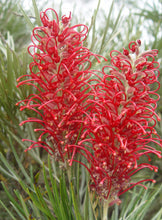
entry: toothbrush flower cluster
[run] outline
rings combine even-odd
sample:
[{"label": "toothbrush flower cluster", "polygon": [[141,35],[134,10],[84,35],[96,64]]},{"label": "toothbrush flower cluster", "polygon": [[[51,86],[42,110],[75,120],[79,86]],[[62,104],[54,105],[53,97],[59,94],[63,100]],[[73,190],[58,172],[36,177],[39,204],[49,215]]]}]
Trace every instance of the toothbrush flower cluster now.
[{"label": "toothbrush flower cluster", "polygon": [[[36,112],[36,118],[29,118],[21,123],[20,126],[27,122],[32,122],[36,124],[35,132],[39,132],[40,134],[38,141],[28,140],[32,142],[32,145],[27,149],[31,149],[37,147],[42,147],[57,160],[61,160],[64,162],[69,159],[71,159],[71,164],[77,149],[69,146],[77,144],[79,136],[82,130],[82,124],[84,120],[84,114],[86,107],[86,101],[89,95],[90,86],[88,82],[91,76],[90,66],[91,66],[90,56],[94,56],[99,62],[98,56],[95,55],[83,46],[88,30],[87,26],[78,24],[74,26],[70,26],[71,14],[67,17],[63,16],[60,22],[56,12],[52,9],[48,9],[45,11],[40,13],[40,17],[43,25],[40,27],[34,27],[32,34],[32,45],[29,46],[28,50],[34,61],[29,65],[31,74],[22,76],[17,81],[19,82],[17,86],[18,87],[22,85],[30,85],[33,89],[34,92],[24,100],[16,104],[21,104],[20,110],[28,109]],[[25,76],[28,79],[22,80]],[[54,19],[50,19],[53,15]]]},{"label": "toothbrush flower cluster", "polygon": [[[31,145],[27,150],[37,147],[43,148],[58,161],[63,162],[72,166],[74,160],[86,167],[90,175],[90,190],[95,191],[101,199],[109,199],[110,204],[120,203],[119,196],[136,185],[141,185],[145,181],[155,181],[151,179],[143,179],[133,183],[132,176],[142,169],[147,168],[156,172],[158,168],[148,162],[151,160],[150,154],[154,154],[161,158],[161,154],[159,150],[154,148],[150,143],[156,144],[157,148],[162,146],[160,138],[155,130],[156,122],[160,120],[155,111],[160,96],[156,93],[160,86],[158,81],[159,71],[159,64],[155,59],[158,53],[157,49],[140,53],[141,40],[129,42],[128,49],[123,49],[123,53],[115,50],[110,52],[111,61],[109,65],[103,67],[101,71],[92,69],[91,57],[95,58],[99,62],[100,55],[93,54],[83,44],[86,39],[88,31],[87,26],[81,24],[70,26],[71,14],[67,17],[64,15],[60,21],[55,10],[51,9],[47,9],[39,15],[43,26],[35,27],[32,33],[32,44],[27,49],[33,60],[29,67],[31,72],[18,78],[18,87],[22,85],[27,85],[31,86],[31,93],[23,100],[18,103],[21,111],[25,109],[34,111],[35,117],[30,117],[19,124],[22,125],[28,122],[34,123],[34,131],[39,133],[37,141],[25,139],[23,141],[30,141]],[[85,160],[78,161],[77,154]],[[152,84],[156,84],[153,88]],[[144,158],[143,163],[141,158]]]},{"label": "toothbrush flower cluster", "polygon": [[[158,52],[157,50],[152,50],[140,53],[139,48],[141,44],[140,39],[136,42],[129,42],[129,50],[123,49],[122,53],[113,49],[110,54],[111,58],[111,66],[104,66],[102,70],[102,78],[99,78],[95,86],[95,90],[97,95],[93,100],[88,100],[91,104],[90,115],[86,135],[89,137],[79,143],[83,145],[88,141],[92,147],[93,152],[89,158],[87,158],[89,165],[88,169],[91,176],[90,187],[101,197],[107,199],[109,198],[111,204],[116,203],[120,203],[119,196],[137,184],[142,185],[141,183],[145,181],[155,181],[151,179],[144,179],[137,182],[132,182],[131,177],[141,169],[146,168],[157,172],[158,168],[146,162],[137,162],[142,158],[146,161],[150,161],[151,159],[149,155],[153,153],[154,154],[161,158],[161,152],[149,145],[152,141],[161,147],[161,141],[155,129],[156,121],[161,121],[155,111],[159,99],[159,95],[155,92],[159,89],[158,75],[159,77],[159,63],[154,60]],[[152,92],[151,85],[155,83],[157,88]]]}]

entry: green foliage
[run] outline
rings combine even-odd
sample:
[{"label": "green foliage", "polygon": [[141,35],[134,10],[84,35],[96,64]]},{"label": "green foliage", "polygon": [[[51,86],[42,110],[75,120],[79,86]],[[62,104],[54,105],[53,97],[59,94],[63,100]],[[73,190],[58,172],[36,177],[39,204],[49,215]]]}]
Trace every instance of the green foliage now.
[{"label": "green foliage", "polygon": [[[89,35],[87,36],[91,36],[91,41],[89,42],[89,46],[90,50],[96,53],[101,54],[107,58],[110,55],[106,52],[110,52],[111,49],[115,47],[115,40],[120,32],[121,30],[120,25],[121,17],[123,10],[123,6],[120,8],[118,13],[115,17],[114,19],[113,15],[114,5],[114,1],[112,1],[110,9],[108,13],[109,14],[105,14],[105,10],[104,12],[103,9],[100,11],[100,4],[101,0],[99,0],[98,3],[97,9],[95,10],[91,20],[91,22],[89,30]],[[99,25],[98,24],[99,21],[97,20],[99,12],[101,12],[102,11],[104,18],[103,18],[106,22],[102,23],[104,24],[99,24],[100,25],[100,29],[99,29],[95,27]]]},{"label": "green foliage", "polygon": [[[125,220],[133,220],[135,219],[139,220],[148,219],[147,211],[148,211],[151,205],[155,200],[157,195],[161,190],[162,188],[159,184],[158,189],[159,190],[155,190],[153,183],[152,185],[148,184],[147,187],[150,188],[146,190],[142,188],[140,189],[135,187],[132,192],[129,192],[124,199],[123,203],[121,205],[121,209],[120,218],[118,219]],[[114,213],[115,216],[115,211],[113,211]]]},{"label": "green foliage", "polygon": [[[73,184],[70,180],[69,184],[68,181],[64,174],[59,170],[60,175],[59,179],[54,176],[55,171],[54,166],[51,165],[50,156],[48,159],[48,166],[43,165],[43,180],[41,185],[32,178],[29,178],[29,176],[23,165],[22,161],[19,158],[17,153],[12,145],[12,148],[15,158],[17,164],[20,169],[18,170],[19,172],[16,171],[2,154],[0,154],[0,158],[2,165],[6,169],[0,168],[1,172],[7,177],[11,179],[15,182],[17,186],[19,185],[20,190],[16,189],[15,188],[13,196],[7,188],[3,182],[2,184],[3,188],[10,201],[11,204],[17,215],[15,215],[6,207],[3,201],[0,201],[1,204],[12,218],[12,219],[16,219],[18,217],[22,219],[36,219],[41,216],[45,216],[41,219],[64,219],[71,220],[75,219],[80,220],[82,219],[80,212],[80,209],[78,201],[78,195],[75,194]],[[33,173],[29,173],[31,177],[33,176]],[[41,172],[42,168],[39,168],[39,172]],[[87,213],[84,215],[87,216]]]},{"label": "green foliage", "polygon": [[[22,52],[18,54],[12,49],[13,47],[13,39],[9,34],[8,37],[6,41],[6,44],[2,44],[1,46],[0,55],[0,64],[1,62],[0,69],[0,107],[1,105],[0,112],[0,135],[1,139],[0,146],[0,152],[4,151],[8,148],[9,142],[7,138],[8,129],[9,130],[14,133],[18,136],[22,136],[22,131],[19,126],[19,118],[21,121],[21,115],[16,105],[15,105],[20,99],[24,95],[30,91],[24,90],[21,91],[16,88],[17,83],[16,80],[20,75],[25,73],[26,71],[27,73],[27,68],[28,56],[26,52],[22,51]],[[2,143],[3,147],[1,145]]]},{"label": "green foliage", "polygon": [[29,29],[28,29],[26,24],[24,21],[23,17],[19,16],[18,2],[19,3],[21,2],[16,0],[15,1],[9,0],[3,1],[1,0],[0,3],[0,13],[1,17],[0,22],[0,33],[4,36],[2,37],[6,38],[8,33],[13,37],[15,44],[16,49],[18,49],[24,46],[25,43],[29,42],[30,37],[29,36]]}]

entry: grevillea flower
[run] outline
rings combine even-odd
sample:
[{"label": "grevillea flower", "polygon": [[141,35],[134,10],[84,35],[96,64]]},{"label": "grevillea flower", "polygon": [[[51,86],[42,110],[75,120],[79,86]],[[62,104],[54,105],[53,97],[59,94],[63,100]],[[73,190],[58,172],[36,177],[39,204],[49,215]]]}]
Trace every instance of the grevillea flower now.
[{"label": "grevillea flower", "polygon": [[[33,93],[17,104],[21,104],[20,110],[28,109],[34,111],[36,116],[28,119],[20,123],[20,126],[27,122],[33,122],[37,125],[35,131],[40,133],[37,141],[23,139],[33,143],[27,150],[37,147],[42,147],[57,160],[67,162],[71,165],[73,161],[78,161],[75,157],[76,153],[79,153],[87,159],[87,163],[79,162],[88,169],[90,176],[90,190],[95,190],[100,198],[109,199],[111,204],[120,202],[119,196],[136,185],[141,185],[145,181],[155,181],[151,179],[146,179],[136,182],[132,182],[132,176],[142,169],[148,168],[157,172],[157,167],[145,162],[138,161],[142,157],[146,157],[145,159],[151,160],[150,156],[151,152],[161,158],[161,153],[149,144],[153,142],[161,147],[161,141],[155,129],[156,121],[160,120],[155,111],[160,96],[156,93],[160,86],[158,81],[159,71],[159,63],[155,61],[158,50],[151,50],[140,54],[139,48],[141,44],[140,39],[136,42],[129,42],[129,50],[123,49],[122,53],[114,50],[110,52],[111,60],[111,65],[103,67],[102,71],[92,71],[90,57],[93,56],[98,60],[99,55],[95,55],[82,45],[89,29],[84,25],[80,25],[70,26],[71,14],[67,17],[63,16],[60,22],[56,12],[52,9],[48,9],[40,14],[42,26],[34,28],[32,35],[32,45],[28,47],[29,54],[33,57],[33,62],[29,65],[31,74],[22,76],[18,80],[18,87],[21,85],[29,85],[33,87]],[[55,19],[50,20],[50,13],[54,13]],[[153,83],[157,84],[156,90],[151,89]],[[28,78],[21,82],[22,77]]]},{"label": "grevillea flower", "polygon": [[[85,41],[88,30],[87,26],[78,24],[74,26],[70,26],[71,14],[67,17],[63,16],[60,22],[56,12],[52,9],[48,9],[43,12],[41,12],[40,17],[43,25],[40,27],[35,27],[32,33],[32,45],[29,46],[28,50],[34,61],[29,65],[31,74],[22,76],[18,80],[18,87],[25,84],[34,87],[36,91],[24,100],[16,104],[21,104],[20,110],[28,109],[36,112],[36,117],[30,118],[20,123],[20,126],[27,122],[34,122],[38,125],[35,131],[41,133],[37,141],[27,140],[32,142],[31,146],[27,149],[38,147],[44,148],[49,154],[54,155],[55,159],[65,161],[70,158],[70,165],[77,151],[75,147],[82,131],[82,125],[84,121],[86,105],[86,101],[88,98],[91,87],[88,83],[91,76],[91,65],[90,56],[94,56],[99,61],[97,56],[90,52],[87,48],[83,47],[83,42]],[[55,19],[50,20],[50,17],[53,12]],[[20,81],[24,77],[28,78],[22,81]]]},{"label": "grevillea flower", "polygon": [[[147,181],[155,181],[151,179],[146,179],[135,182],[131,182],[131,177],[143,168],[148,168],[157,172],[158,168],[146,162],[137,161],[142,157],[146,157],[145,159],[151,160],[149,155],[152,153],[156,155],[160,158],[161,156],[160,152],[152,147],[149,143],[153,142],[162,147],[161,141],[155,130],[156,120],[161,120],[155,112],[159,96],[156,92],[159,88],[159,83],[157,79],[159,75],[159,63],[154,60],[158,52],[157,50],[151,50],[140,54],[139,52],[140,40],[136,42],[129,42],[129,50],[123,49],[123,53],[114,50],[110,52],[111,60],[111,66],[105,66],[102,70],[103,77],[99,78],[95,86],[96,95],[94,99],[88,100],[89,104],[89,117],[87,123],[86,131],[83,136],[88,136],[78,143],[82,147],[88,142],[92,149],[88,156],[86,156],[89,165],[85,164],[91,176],[90,189],[96,191],[100,198],[109,199],[111,204],[116,203],[120,203],[119,196],[136,185],[142,185],[142,182]],[[152,92],[150,88],[153,83],[157,84],[157,88]]]}]

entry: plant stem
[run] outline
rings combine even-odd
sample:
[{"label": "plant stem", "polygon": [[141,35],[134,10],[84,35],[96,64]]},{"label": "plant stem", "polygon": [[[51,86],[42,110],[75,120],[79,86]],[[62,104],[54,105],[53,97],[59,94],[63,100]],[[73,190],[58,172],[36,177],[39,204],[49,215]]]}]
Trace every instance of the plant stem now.
[{"label": "plant stem", "polygon": [[108,220],[108,212],[109,204],[109,200],[105,200],[103,204],[103,219],[101,220]]}]

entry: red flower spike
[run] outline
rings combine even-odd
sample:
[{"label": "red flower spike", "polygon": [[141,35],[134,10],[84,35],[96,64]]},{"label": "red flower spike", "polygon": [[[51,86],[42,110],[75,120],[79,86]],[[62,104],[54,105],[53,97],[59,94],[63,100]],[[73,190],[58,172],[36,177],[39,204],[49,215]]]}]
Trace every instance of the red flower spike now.
[{"label": "red flower spike", "polygon": [[[56,160],[69,161],[70,165],[72,164],[78,149],[75,146],[79,140],[83,130],[83,125],[85,121],[86,101],[91,93],[91,87],[88,83],[92,73],[90,70],[91,65],[90,56],[94,56],[99,61],[98,56],[90,52],[87,48],[83,47],[83,43],[86,38],[88,30],[87,26],[78,24],[70,27],[71,13],[70,13],[69,17],[63,16],[60,22],[56,10],[48,9],[40,13],[40,16],[43,26],[34,28],[32,35],[32,45],[29,46],[28,50],[34,61],[30,65],[31,74],[23,76],[28,78],[22,81],[23,75],[18,80],[18,86],[26,84],[35,87],[36,91],[35,93],[31,94],[24,100],[17,103],[21,105],[20,110],[28,109],[36,112],[37,114],[36,118],[29,118],[19,124],[22,125],[28,122],[33,122],[40,127],[33,129],[39,133],[38,141],[34,142],[31,139],[32,145],[27,149],[31,149],[37,147],[42,147],[49,153],[54,156]],[[50,13],[54,14],[55,19],[50,20]],[[89,68],[85,68],[88,62]],[[50,145],[46,143],[45,138],[50,144]],[[37,73],[34,69],[38,69]],[[66,147],[69,145],[74,147]]]},{"label": "red flower spike", "polygon": [[[147,163],[139,163],[139,159],[144,156],[150,161],[150,156],[151,152],[161,158],[161,152],[148,145],[153,142],[161,147],[161,140],[155,130],[156,120],[160,120],[155,111],[159,97],[156,92],[160,86],[157,78],[159,75],[159,63],[155,61],[158,50],[152,50],[139,54],[140,40],[130,42],[128,46],[129,50],[123,49],[123,53],[114,50],[110,52],[111,62],[111,66],[106,66],[99,72],[90,70],[91,66],[90,56],[94,56],[98,62],[101,56],[91,53],[87,48],[83,47],[83,43],[86,38],[88,30],[87,26],[83,25],[77,25],[70,27],[71,14],[67,17],[63,16],[60,22],[56,12],[52,9],[48,9],[43,12],[40,15],[43,26],[34,28],[32,35],[32,45],[28,47],[29,54],[33,57],[33,62],[29,65],[31,74],[22,76],[18,80],[18,87],[25,84],[34,87],[35,93],[31,94],[24,100],[17,103],[20,107],[20,110],[29,109],[35,111],[37,117],[28,119],[20,123],[20,125],[29,122],[34,122],[38,127],[33,130],[40,133],[37,141],[25,139],[23,141],[30,141],[31,145],[27,150],[37,147],[43,148],[57,160],[61,160],[71,166],[74,160],[76,161],[75,155],[78,153],[87,159],[87,163],[77,161],[87,169],[91,176],[90,185],[91,190],[95,190],[100,198],[110,199],[110,205],[116,203],[120,203],[119,196],[127,191],[136,185],[141,185],[145,181],[155,181],[151,179],[141,180],[135,183],[131,180],[133,175],[145,168],[158,172],[156,167]],[[159,86],[151,92],[150,85],[155,83]],[[50,12],[54,13],[55,19],[50,20]],[[25,80],[21,81],[23,77],[29,77]],[[91,79],[92,73],[96,80]]]},{"label": "red flower spike", "polygon": [[[103,80],[100,79],[95,87],[95,96],[94,100],[88,100],[89,104],[91,104],[89,108],[90,113],[87,122],[86,129],[87,141],[85,137],[81,144],[83,148],[85,142],[89,142],[92,147],[93,145],[93,153],[89,160],[88,157],[89,165],[89,170],[91,177],[90,185],[91,190],[95,190],[100,198],[107,199],[109,196],[110,205],[119,201],[119,196],[136,185],[141,185],[142,182],[147,181],[155,181],[151,179],[147,179],[141,180],[135,183],[131,181],[133,175],[142,169],[147,168],[156,172],[158,168],[148,163],[139,163],[139,158],[146,157],[150,161],[150,154],[155,154],[161,159],[161,152],[149,146],[149,143],[153,142],[162,147],[162,142],[155,130],[156,120],[160,120],[155,111],[159,97],[156,91],[151,91],[150,86],[151,84],[156,83],[159,89],[159,83],[157,78],[159,64],[154,60],[158,52],[154,50],[140,54],[139,53],[139,49],[140,43],[130,42],[128,53],[124,48],[123,53],[116,51],[112,51],[110,52],[112,66],[105,66],[103,69]],[[131,53],[135,53],[136,57],[129,55]],[[153,94],[155,98],[152,97]]]}]

